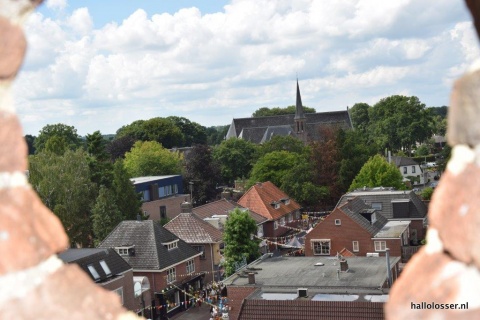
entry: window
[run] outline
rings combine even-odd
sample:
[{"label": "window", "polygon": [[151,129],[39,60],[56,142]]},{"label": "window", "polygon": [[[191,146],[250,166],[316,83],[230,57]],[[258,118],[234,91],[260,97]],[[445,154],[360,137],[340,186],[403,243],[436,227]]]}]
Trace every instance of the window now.
[{"label": "window", "polygon": [[374,241],[375,251],[385,251],[386,247],[386,242],[384,241]]},{"label": "window", "polygon": [[285,217],[282,217],[280,220],[280,225],[284,226],[285,224]]},{"label": "window", "polygon": [[187,261],[186,266],[186,270],[187,274],[189,274],[195,271],[195,266],[194,261],[192,258],[191,260]]},{"label": "window", "polygon": [[150,192],[149,190],[146,190],[142,191],[142,201],[147,202],[145,201],[150,201]]},{"label": "window", "polygon": [[166,211],[166,206],[160,206],[160,218],[163,219],[167,218]]},{"label": "window", "polygon": [[111,274],[111,270],[109,268],[107,264],[104,260],[102,260],[99,262],[107,277],[109,277],[113,274]]},{"label": "window", "polygon": [[173,189],[175,195],[176,194],[178,193],[178,187],[176,183],[174,186],[173,184],[174,190]]},{"label": "window", "polygon": [[291,212],[288,216],[288,222],[292,222],[293,220],[293,215]]},{"label": "window", "polygon": [[274,222],[274,230],[278,229],[278,222],[276,219]]},{"label": "window", "polygon": [[133,245],[129,246],[115,247],[115,249],[118,253],[119,255],[124,256],[131,256],[135,255],[135,247],[136,246]]},{"label": "window", "polygon": [[206,259],[205,252],[205,246],[201,245],[197,245],[192,247],[198,252],[202,252],[202,255],[200,257],[201,260],[205,260]]},{"label": "window", "polygon": [[263,237],[264,233],[263,232],[263,225],[258,225],[257,228],[257,236],[259,237]]},{"label": "window", "polygon": [[275,203],[274,206],[275,209],[279,209],[280,207],[280,203]]},{"label": "window", "polygon": [[357,241],[352,241],[353,252],[359,252],[359,242]]},{"label": "window", "polygon": [[335,219],[335,225],[341,225],[341,219]]},{"label": "window", "polygon": [[164,187],[160,187],[158,188],[159,196],[160,197],[164,197],[165,195],[165,189]]},{"label": "window", "polygon": [[123,293],[123,287],[121,287],[112,291],[114,292],[120,296],[121,301],[122,305],[124,304]]},{"label": "window", "polygon": [[176,272],[175,267],[168,269],[167,272],[167,283],[170,283],[176,280]]},{"label": "window", "polygon": [[174,240],[174,241],[168,243],[164,243],[164,245],[168,250],[172,250],[173,249],[178,248],[178,240]]},{"label": "window", "polygon": [[119,254],[122,255],[128,255],[128,249],[126,248],[120,248],[118,249],[117,249]]},{"label": "window", "polygon": [[180,297],[180,292],[177,290],[172,290],[170,291],[164,295],[164,297],[167,307],[167,312],[171,311],[172,310],[181,306]]},{"label": "window", "polygon": [[412,166],[412,173],[416,173],[416,169],[415,166]]},{"label": "window", "polygon": [[295,214],[295,219],[298,220],[300,219],[300,211],[297,211]]},{"label": "window", "polygon": [[403,174],[407,174],[408,172],[407,173],[408,169],[407,167],[403,167]]},{"label": "window", "polygon": [[88,265],[87,267],[95,281],[99,280],[100,278],[99,274],[98,273],[93,265]]},{"label": "window", "polygon": [[376,210],[382,210],[382,203],[380,202],[375,202],[371,204],[371,207]]},{"label": "window", "polygon": [[330,247],[331,243],[329,239],[327,240],[312,240],[311,243],[314,255],[330,255]]}]

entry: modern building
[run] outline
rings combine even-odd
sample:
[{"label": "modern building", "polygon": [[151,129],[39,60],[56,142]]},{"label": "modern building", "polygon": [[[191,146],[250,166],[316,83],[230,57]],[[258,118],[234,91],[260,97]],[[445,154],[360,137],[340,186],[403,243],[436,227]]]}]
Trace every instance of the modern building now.
[{"label": "modern building", "polygon": [[291,320],[304,319],[310,320],[323,319],[384,319],[383,307],[388,298],[389,289],[398,276],[399,257],[351,257],[347,258],[327,257],[270,257],[266,255],[223,281],[227,288],[230,309],[229,314],[229,320],[246,319],[260,319],[264,320],[275,319]]},{"label": "modern building", "polygon": [[108,249],[114,249],[133,269],[133,276],[138,277],[146,277],[151,286],[152,298],[151,304],[154,311],[151,318],[156,319],[160,315],[160,319],[165,319],[189,307],[189,299],[181,292],[201,288],[203,284],[204,273],[199,271],[201,251],[199,252],[158,223],[150,220],[142,221],[123,221],[100,243],[99,248]]},{"label": "modern building", "polygon": [[143,203],[142,206],[142,210],[144,214],[148,215],[150,220],[158,221],[162,220],[165,221],[173,218],[181,212],[181,204],[185,201],[189,201],[191,195],[187,194],[184,194],[182,176],[178,175],[168,175],[164,176],[156,176],[138,177],[130,179],[134,185],[136,192],[141,193]]},{"label": "modern building", "polygon": [[233,119],[226,136],[226,139],[233,138],[245,139],[254,143],[259,144],[269,141],[274,136],[292,136],[301,140],[305,143],[312,141],[318,141],[322,135],[322,130],[326,128],[332,128],[351,129],[352,125],[348,110],[318,113],[304,113],[298,81],[297,80],[296,95],[296,113],[285,115],[261,117],[256,117]]}]

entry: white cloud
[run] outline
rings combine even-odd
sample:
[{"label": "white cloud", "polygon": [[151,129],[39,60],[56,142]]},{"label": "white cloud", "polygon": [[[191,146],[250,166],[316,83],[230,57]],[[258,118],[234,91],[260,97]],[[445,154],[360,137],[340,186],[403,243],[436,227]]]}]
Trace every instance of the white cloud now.
[{"label": "white cloud", "polygon": [[58,10],[64,10],[67,6],[67,1],[65,0],[47,0],[46,2],[46,6],[51,9]]},{"label": "white cloud", "polygon": [[[32,16],[26,27],[29,46],[26,63],[15,86],[18,107],[27,132],[35,134],[45,124],[64,121],[74,125],[83,134],[95,131],[112,132],[136,119],[177,114],[207,126],[231,123],[231,118],[248,116],[258,107],[293,105],[295,98],[295,78],[298,73],[304,103],[320,111],[337,110],[361,101],[369,102],[392,94],[405,93],[417,96],[428,105],[448,104],[449,85],[479,53],[476,38],[467,13],[449,0],[414,1],[410,0],[387,1],[233,0],[222,12],[202,15],[198,8],[185,8],[173,14],[149,12],[139,8],[125,19],[94,28],[94,22],[88,8],[72,8],[72,12],[53,19],[37,13]],[[47,8],[66,9],[66,1],[47,1]]]}]

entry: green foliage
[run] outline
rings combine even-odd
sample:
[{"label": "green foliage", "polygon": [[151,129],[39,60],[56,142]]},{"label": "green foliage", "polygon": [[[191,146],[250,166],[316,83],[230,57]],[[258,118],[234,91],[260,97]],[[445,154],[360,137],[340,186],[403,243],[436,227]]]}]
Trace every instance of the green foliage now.
[{"label": "green foliage", "polygon": [[300,158],[296,154],[285,151],[274,151],[264,155],[264,156],[257,160],[253,167],[248,183],[247,188],[258,182],[264,182],[269,181],[277,186],[281,186],[285,176],[291,169],[299,164]]},{"label": "green foliage", "polygon": [[114,163],[113,168],[113,176],[112,187],[113,198],[112,198],[119,210],[122,215],[122,220],[134,220],[137,218],[137,214],[142,214],[141,209],[142,202],[140,194],[136,192],[133,184],[130,180],[127,172],[124,167],[123,161],[120,159]]},{"label": "green foliage", "polygon": [[85,152],[80,148],[75,151],[67,150],[64,154],[60,155],[49,152],[42,152],[30,157],[29,176],[29,180],[33,187],[37,192],[42,202],[56,214],[60,219],[69,237],[72,244],[80,244],[85,247],[91,246],[92,232],[92,227],[90,217],[92,208],[97,195],[97,187],[90,179],[90,170],[86,158]]},{"label": "green foliage", "polygon": [[421,196],[423,200],[431,200],[432,194],[433,196],[434,189],[430,187],[425,187],[421,192]]},{"label": "green foliage", "polygon": [[352,122],[353,127],[354,129],[364,133],[367,132],[368,128],[370,124],[369,111],[371,108],[371,106],[365,103],[357,103],[353,105],[353,106],[350,110],[350,114]]},{"label": "green foliage", "polygon": [[130,151],[133,146],[136,140],[132,137],[127,135],[126,136],[120,137],[113,140],[106,146],[106,150],[110,156],[111,161],[115,161],[118,159],[123,159],[125,155],[126,152]]},{"label": "green foliage", "polygon": [[193,202],[197,205],[203,204],[210,200],[215,199],[217,192],[216,187],[221,181],[220,165],[217,162],[213,157],[212,148],[206,145],[194,145],[190,152],[185,157],[185,162],[184,185],[186,185],[190,182],[193,182]]},{"label": "green foliage", "polygon": [[65,151],[69,149],[69,146],[64,136],[59,136],[53,135],[55,136],[51,136],[46,142],[43,151],[53,153],[57,155],[61,155],[65,153]]},{"label": "green foliage", "polygon": [[106,146],[107,142],[99,131],[95,131],[95,132],[86,136],[86,147],[88,154],[87,160],[90,168],[91,176],[91,180],[98,185],[103,185],[109,188],[111,184],[112,178],[112,171],[113,169],[109,154],[106,151]]},{"label": "green foliage", "polygon": [[224,233],[223,237],[225,245],[224,255],[225,259],[225,266],[226,274],[231,276],[235,271],[234,264],[240,262],[245,258],[249,264],[250,263],[260,256],[258,244],[259,242],[254,237],[252,240],[252,235],[255,235],[257,231],[257,226],[254,220],[250,216],[247,211],[242,211],[237,208],[231,213],[230,213],[224,227]]},{"label": "green foliage", "polygon": [[415,154],[417,157],[428,156],[430,154],[428,145],[424,144],[421,144],[416,150]]},{"label": "green foliage", "polygon": [[243,139],[231,138],[232,139],[225,140],[213,150],[213,158],[219,162],[222,176],[223,182],[227,184],[232,185],[235,179],[239,178],[248,177],[250,171],[255,160],[256,149],[256,145]]},{"label": "green foliage", "polygon": [[[265,107],[263,107],[255,111],[252,115],[252,117],[259,117],[272,116],[290,114],[295,114],[296,110],[296,106],[292,105],[285,108],[275,107],[271,108]],[[304,113],[316,113],[316,109],[308,107],[303,105]]]},{"label": "green foliage", "polygon": [[163,147],[160,143],[153,141],[137,141],[129,153],[128,151],[125,155],[124,165],[127,172],[130,177],[165,175],[180,174],[181,170],[182,157],[179,153],[171,152]]},{"label": "green foliage", "polygon": [[353,181],[349,189],[350,191],[356,189],[366,187],[372,188],[375,187],[393,187],[400,190],[404,190],[405,186],[403,183],[403,178],[399,170],[394,164],[389,164],[381,155],[376,155],[367,161]]},{"label": "green foliage", "polygon": [[112,191],[101,185],[99,193],[94,206],[92,210],[93,231],[94,235],[94,242],[97,246],[122,220],[122,215],[119,209],[115,203],[112,199],[114,199],[114,195]]},{"label": "green foliage", "polygon": [[276,151],[286,151],[291,153],[302,154],[306,152],[306,148],[301,140],[291,136],[273,136],[270,140],[266,142],[259,146],[258,151],[259,157],[263,156],[271,152]]},{"label": "green foliage", "polygon": [[213,126],[206,129],[207,139],[207,141],[208,145],[215,146],[219,144],[223,141],[224,141],[229,128],[229,124],[224,126]]},{"label": "green foliage", "polygon": [[169,119],[157,117],[147,120],[138,120],[133,122],[129,125],[121,127],[117,132],[116,139],[126,136],[130,136],[137,141],[155,141],[163,145],[164,147],[169,149],[175,147],[179,147],[184,145],[184,136],[179,128]]},{"label": "green foliage", "polygon": [[35,152],[34,142],[36,138],[37,137],[28,134],[24,137],[27,144],[28,150],[28,155],[32,155],[36,153]]},{"label": "green foliage", "polygon": [[171,116],[166,118],[176,125],[182,133],[184,137],[184,144],[181,146],[191,146],[195,144],[207,144],[207,137],[206,128],[195,122],[191,122],[190,120],[183,117]]},{"label": "green foliage", "polygon": [[433,121],[432,114],[418,98],[414,96],[410,97],[395,95],[382,99],[370,109],[369,113],[370,121],[370,135],[382,149],[387,148],[392,151],[405,150],[410,151],[412,146],[417,142],[425,142],[433,133],[432,125]]},{"label": "green foliage", "polygon": [[62,149],[68,149],[73,150],[79,147],[81,143],[80,137],[77,133],[77,131],[75,127],[59,123],[60,124],[48,125],[44,126],[40,131],[37,137],[34,142],[34,146],[37,153],[43,151],[46,147],[47,141],[53,137],[58,137],[51,142],[50,143],[50,150],[60,155]]}]

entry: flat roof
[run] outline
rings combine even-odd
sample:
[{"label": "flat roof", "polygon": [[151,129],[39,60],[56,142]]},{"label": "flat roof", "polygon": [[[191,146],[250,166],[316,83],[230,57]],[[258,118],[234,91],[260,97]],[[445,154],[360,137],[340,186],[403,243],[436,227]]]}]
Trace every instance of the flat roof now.
[{"label": "flat roof", "polygon": [[[273,292],[278,292],[285,288],[288,292],[294,289],[300,288],[325,289],[342,289],[344,293],[350,289],[355,289],[359,290],[366,289],[368,292],[373,289],[377,290],[382,287],[387,278],[386,257],[346,257],[349,269],[347,272],[340,272],[337,278],[337,272],[340,268],[340,261],[335,257],[290,257],[282,256],[261,259],[249,265],[245,272],[255,272],[255,287],[261,287],[263,291],[270,287]],[[252,284],[248,284],[248,276],[244,275],[234,274],[222,282],[228,286],[252,286]],[[390,257],[390,264],[392,268],[400,259],[400,257]],[[324,265],[319,267],[319,263]]]},{"label": "flat roof", "polygon": [[130,181],[131,181],[135,184],[153,181],[155,181],[168,178],[180,176],[178,175],[165,175],[163,176],[153,176],[137,177],[131,178]]},{"label": "flat roof", "polygon": [[409,227],[410,221],[400,220],[395,220],[391,221],[388,221],[386,225],[373,237],[376,238],[399,238],[405,230]]}]

